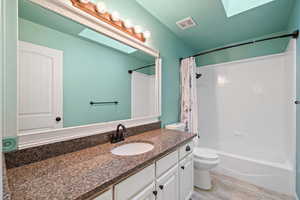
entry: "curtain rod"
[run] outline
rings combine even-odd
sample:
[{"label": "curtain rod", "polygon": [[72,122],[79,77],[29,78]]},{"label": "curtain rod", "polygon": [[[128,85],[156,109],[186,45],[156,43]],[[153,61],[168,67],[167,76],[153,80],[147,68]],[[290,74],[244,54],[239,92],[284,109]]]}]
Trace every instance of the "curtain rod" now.
[{"label": "curtain rod", "polygon": [[132,74],[133,71],[136,71],[141,69],[150,67],[155,65],[155,63],[151,64],[137,68],[132,70],[128,70],[128,73],[131,74]]},{"label": "curtain rod", "polygon": [[[215,52],[227,49],[236,47],[245,45],[252,44],[260,42],[265,41],[276,39],[290,37],[294,37],[292,38],[297,39],[299,36],[299,30],[297,30],[290,34],[286,34],[272,37],[256,40],[251,41],[243,43],[236,44],[214,49],[198,53],[194,55],[185,58],[194,57],[195,57],[207,54],[214,52]],[[184,58],[180,58],[180,62],[182,59],[186,59]]]}]

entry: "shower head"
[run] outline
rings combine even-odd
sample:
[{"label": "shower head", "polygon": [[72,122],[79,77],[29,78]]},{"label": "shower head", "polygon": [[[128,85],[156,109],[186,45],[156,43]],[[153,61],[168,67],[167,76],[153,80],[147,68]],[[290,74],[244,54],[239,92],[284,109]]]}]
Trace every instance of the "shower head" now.
[{"label": "shower head", "polygon": [[196,73],[196,79],[199,79],[202,75],[203,74]]}]

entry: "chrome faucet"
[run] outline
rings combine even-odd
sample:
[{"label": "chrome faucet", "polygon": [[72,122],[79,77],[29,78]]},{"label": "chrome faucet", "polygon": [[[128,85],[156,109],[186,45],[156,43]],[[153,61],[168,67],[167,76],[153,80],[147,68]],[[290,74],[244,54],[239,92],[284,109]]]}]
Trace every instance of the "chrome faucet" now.
[{"label": "chrome faucet", "polygon": [[[120,142],[125,140],[124,132],[125,134],[126,132],[127,131],[125,126],[121,124],[120,123],[117,127],[117,128],[115,133],[111,135],[111,143],[115,143]],[[122,128],[121,130],[119,129]]]}]

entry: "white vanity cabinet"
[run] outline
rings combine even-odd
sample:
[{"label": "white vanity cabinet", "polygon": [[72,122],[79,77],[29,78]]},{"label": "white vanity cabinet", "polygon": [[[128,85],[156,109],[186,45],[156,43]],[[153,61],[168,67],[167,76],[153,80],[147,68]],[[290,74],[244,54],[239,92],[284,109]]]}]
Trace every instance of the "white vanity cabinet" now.
[{"label": "white vanity cabinet", "polygon": [[118,184],[114,186],[114,200],[189,200],[193,191],[193,143],[191,142],[180,147],[176,150],[160,159],[153,164],[149,166],[137,173],[129,177],[123,181]]},{"label": "white vanity cabinet", "polygon": [[102,194],[94,199],[92,200],[113,200],[113,194],[112,189],[111,189],[107,191]]}]

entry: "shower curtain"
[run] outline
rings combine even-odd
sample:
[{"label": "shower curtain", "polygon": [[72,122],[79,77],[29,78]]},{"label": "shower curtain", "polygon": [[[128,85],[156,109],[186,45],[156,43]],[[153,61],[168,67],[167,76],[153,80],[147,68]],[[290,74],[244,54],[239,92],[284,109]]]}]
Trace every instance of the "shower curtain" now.
[{"label": "shower curtain", "polygon": [[181,76],[181,122],[185,124],[185,131],[190,132],[198,135],[198,104],[197,99],[196,78],[196,64],[195,59],[196,58],[192,57],[190,58],[182,59],[181,64],[180,72]]}]

